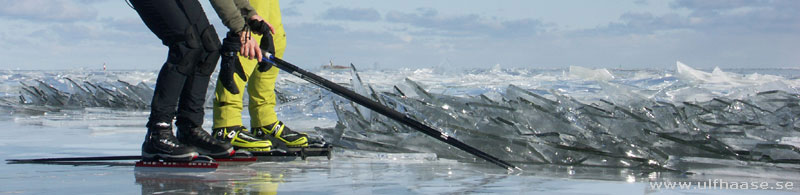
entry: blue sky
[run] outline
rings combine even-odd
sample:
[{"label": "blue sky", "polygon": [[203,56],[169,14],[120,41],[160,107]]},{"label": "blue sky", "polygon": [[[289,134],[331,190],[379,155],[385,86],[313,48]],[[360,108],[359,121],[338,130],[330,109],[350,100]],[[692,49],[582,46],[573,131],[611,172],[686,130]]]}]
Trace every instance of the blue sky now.
[{"label": "blue sky", "polygon": [[[492,1],[460,0],[434,1],[424,0],[385,1],[349,0],[282,0],[281,4],[288,41],[288,47],[284,59],[305,68],[315,68],[332,60],[338,64],[352,63],[363,68],[487,68],[499,64],[503,67],[560,68],[572,65],[601,68],[674,68],[676,60],[699,68],[800,67],[800,0],[608,0],[604,1],[584,0],[545,1],[502,0]],[[143,24],[136,13],[122,0],[0,0],[0,49],[0,69],[51,69],[100,68],[104,62],[111,69],[158,69],[166,58],[166,48]],[[206,0],[200,0],[209,18],[221,34],[226,30]]]}]

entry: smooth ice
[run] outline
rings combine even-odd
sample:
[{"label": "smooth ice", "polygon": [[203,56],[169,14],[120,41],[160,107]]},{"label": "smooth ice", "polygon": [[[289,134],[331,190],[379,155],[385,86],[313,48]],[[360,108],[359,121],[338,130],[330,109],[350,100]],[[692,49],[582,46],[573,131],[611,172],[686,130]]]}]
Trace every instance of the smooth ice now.
[{"label": "smooth ice", "polygon": [[[656,193],[745,194],[753,190],[651,190],[648,181],[704,181],[712,179],[733,181],[792,182],[800,186],[800,111],[798,91],[800,71],[793,69],[698,70],[679,62],[673,70],[639,70],[595,69],[575,66],[567,69],[505,69],[497,65],[491,69],[449,71],[445,69],[348,70],[340,71],[321,69],[314,72],[436,128],[459,140],[521,167],[523,171],[510,173],[415,131],[288,74],[281,74],[277,88],[279,117],[296,129],[320,136],[337,146],[333,160],[317,159],[221,166],[215,173],[134,171],[131,162],[90,166],[7,164],[0,167],[0,193],[130,194],[177,193],[242,193],[265,192],[335,194],[412,194],[479,193],[506,194],[551,193],[607,194]],[[72,71],[0,71],[0,110],[7,114],[0,116],[0,125],[7,127],[6,133],[0,135],[0,155],[5,159],[115,155],[135,155],[139,153],[156,71],[127,71],[111,72],[76,70]],[[794,194],[800,190],[796,187],[792,190],[758,190],[757,193]],[[207,102],[206,130],[211,126],[211,103]],[[213,98],[213,83],[207,97]]]}]

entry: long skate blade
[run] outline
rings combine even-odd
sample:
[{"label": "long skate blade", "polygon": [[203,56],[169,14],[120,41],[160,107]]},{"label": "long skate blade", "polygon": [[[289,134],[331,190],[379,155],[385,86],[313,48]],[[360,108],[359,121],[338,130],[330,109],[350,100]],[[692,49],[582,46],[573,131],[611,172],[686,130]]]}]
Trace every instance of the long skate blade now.
[{"label": "long skate blade", "polygon": [[182,172],[211,172],[216,170],[220,166],[211,157],[205,156],[200,156],[192,161],[188,162],[155,161],[141,160],[136,162],[134,169],[136,171],[162,171],[175,172],[173,171]]},{"label": "long skate blade", "polygon": [[283,149],[274,149],[270,151],[266,152],[252,152],[253,155],[259,158],[259,160],[274,161],[288,161],[293,160],[299,156],[303,161],[308,157],[326,157],[331,160],[333,147],[329,144],[324,145],[309,145],[309,147],[294,147]]},{"label": "long skate blade", "polygon": [[81,157],[71,157],[51,158],[47,158],[25,159],[6,159],[10,163],[36,163],[57,162],[67,162],[90,161],[109,161],[132,160],[137,160],[143,157],[135,155],[131,155],[129,156],[103,156]]}]

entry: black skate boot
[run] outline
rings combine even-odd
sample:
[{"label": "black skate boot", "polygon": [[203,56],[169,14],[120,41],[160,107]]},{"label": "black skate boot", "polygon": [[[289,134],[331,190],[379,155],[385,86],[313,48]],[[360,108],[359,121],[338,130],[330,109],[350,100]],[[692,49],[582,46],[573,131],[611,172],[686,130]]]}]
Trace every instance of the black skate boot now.
[{"label": "black skate boot", "polygon": [[149,128],[142,147],[142,161],[158,161],[159,159],[172,162],[186,162],[191,161],[199,156],[199,153],[195,151],[192,147],[179,142],[173,134],[171,125],[163,122],[156,124]]},{"label": "black skate boot", "polygon": [[229,158],[234,154],[234,150],[231,144],[214,138],[206,131],[200,127],[196,127],[192,128],[185,127],[183,128],[179,127],[177,132],[177,136],[178,140],[184,143],[195,147],[200,154],[209,156],[213,158]]}]

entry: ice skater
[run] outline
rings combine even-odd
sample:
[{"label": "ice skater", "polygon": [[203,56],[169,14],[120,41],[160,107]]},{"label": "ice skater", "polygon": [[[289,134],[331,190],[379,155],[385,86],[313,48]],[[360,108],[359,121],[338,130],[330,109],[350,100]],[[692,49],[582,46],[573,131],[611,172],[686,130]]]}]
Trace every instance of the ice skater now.
[{"label": "ice skater", "polygon": [[[215,29],[209,22],[198,0],[130,0],[131,5],[137,12],[147,27],[169,48],[167,58],[158,75],[151,105],[151,112],[146,126],[148,130],[142,148],[142,160],[157,159],[168,161],[191,161],[199,155],[205,155],[216,158],[229,157],[235,152],[231,144],[214,138],[201,127],[203,123],[205,96],[210,78],[220,57],[220,41]],[[210,0],[217,13],[240,13],[238,17],[244,16],[250,20],[263,20],[245,0]],[[246,57],[260,59],[261,52],[257,41],[247,36],[241,36],[239,52]],[[244,19],[234,20],[223,18],[232,32],[241,35],[248,34]],[[177,129],[177,138],[173,133],[173,118]]]},{"label": "ice skater", "polygon": [[[275,84],[280,70],[262,62],[261,66],[257,60],[250,59],[248,55],[236,54],[241,42],[237,41],[244,36],[250,36],[261,43],[261,48],[281,59],[286,46],[286,39],[284,30],[281,20],[281,15],[278,0],[250,0],[250,4],[258,15],[263,16],[263,20],[249,19],[248,24],[253,34],[244,34],[229,32],[223,41],[221,67],[215,92],[213,111],[213,134],[216,138],[230,142],[235,148],[251,151],[269,151],[273,146],[273,141],[289,147],[308,147],[308,136],[303,133],[295,132],[279,121],[275,109],[276,103]],[[236,13],[224,13],[217,9],[225,25],[232,29],[236,29],[238,24],[243,18]],[[242,118],[244,90],[245,86],[249,96],[250,130],[244,127]]]}]

